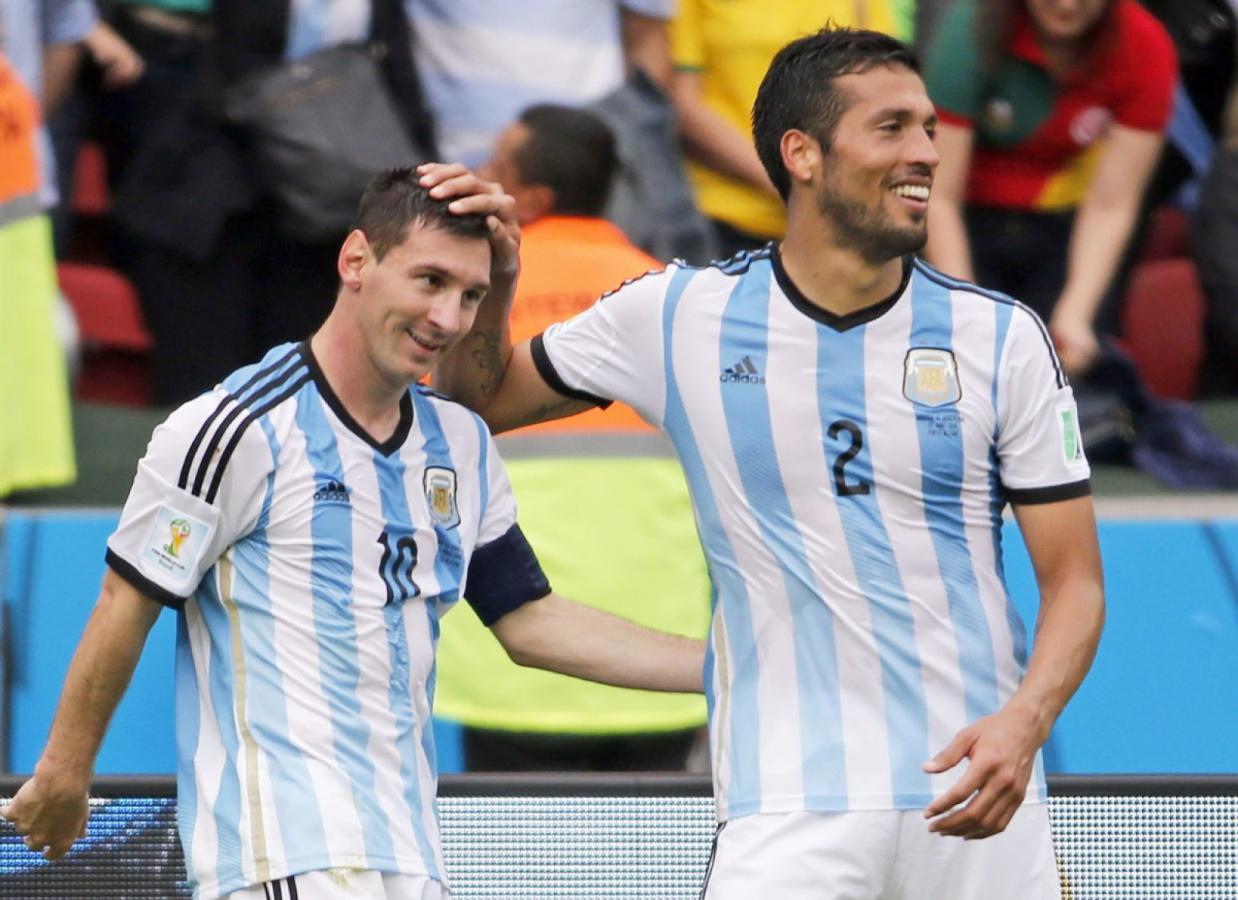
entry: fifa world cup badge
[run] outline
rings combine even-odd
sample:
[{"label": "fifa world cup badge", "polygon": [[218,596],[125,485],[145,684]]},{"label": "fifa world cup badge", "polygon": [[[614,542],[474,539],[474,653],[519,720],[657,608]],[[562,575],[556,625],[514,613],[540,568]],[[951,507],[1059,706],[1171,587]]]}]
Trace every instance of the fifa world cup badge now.
[{"label": "fifa world cup badge", "polygon": [[1083,459],[1083,446],[1078,424],[1076,409],[1073,405],[1058,407],[1057,412],[1062,434],[1062,446],[1064,458],[1068,464]]}]

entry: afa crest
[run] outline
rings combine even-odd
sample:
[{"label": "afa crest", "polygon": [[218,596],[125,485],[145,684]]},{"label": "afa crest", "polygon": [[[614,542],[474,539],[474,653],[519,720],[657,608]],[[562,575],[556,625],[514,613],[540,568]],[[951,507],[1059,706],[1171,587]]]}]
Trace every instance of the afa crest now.
[{"label": "afa crest", "polygon": [[426,468],[423,477],[423,483],[428,507],[436,523],[447,529],[453,529],[461,523],[457,505],[457,477],[454,470],[444,467],[431,466]]},{"label": "afa crest", "polygon": [[928,407],[938,407],[957,402],[962,397],[956,361],[951,351],[937,348],[912,348],[906,355],[903,391],[906,398],[916,404]]}]

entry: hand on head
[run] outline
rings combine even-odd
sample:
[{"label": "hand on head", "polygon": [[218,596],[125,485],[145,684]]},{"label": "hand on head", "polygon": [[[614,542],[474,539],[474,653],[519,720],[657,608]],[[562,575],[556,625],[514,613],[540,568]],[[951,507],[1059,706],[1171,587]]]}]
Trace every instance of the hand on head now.
[{"label": "hand on head", "polygon": [[486,181],[461,164],[425,163],[417,167],[421,183],[436,199],[457,198],[448,205],[451,212],[461,214],[476,213],[485,214],[491,231],[492,263],[492,292],[494,280],[514,280],[519,270],[520,231],[515,209],[515,201],[498,183]]}]

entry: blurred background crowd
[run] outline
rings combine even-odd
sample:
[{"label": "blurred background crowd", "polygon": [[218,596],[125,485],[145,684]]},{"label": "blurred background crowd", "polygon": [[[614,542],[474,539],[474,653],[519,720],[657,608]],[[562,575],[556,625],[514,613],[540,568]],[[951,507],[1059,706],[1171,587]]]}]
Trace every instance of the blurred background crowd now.
[{"label": "blurred background crowd", "polygon": [[[274,343],[308,337],[335,300],[335,257],[349,222],[295,214],[295,198],[262,133],[279,104],[255,105],[278,77],[302,78],[340,48],[360,49],[411,153],[476,166],[514,195],[524,232],[523,279],[512,318],[517,340],[572,314],[618,283],[676,257],[700,264],[779,239],[785,212],[753,149],[748,114],[767,65],[781,45],[830,23],[883,30],[916,45],[940,122],[927,259],[948,274],[1008,293],[1040,312],[1078,391],[1086,444],[1093,460],[1139,467],[1171,487],[1238,488],[1238,455],[1191,401],[1238,398],[1238,4],[1235,0],[202,0],[0,0],[0,501],[39,502],[75,477],[72,404],[164,408],[194,396]],[[655,436],[631,411],[613,407],[546,429],[508,454],[527,532],[554,550],[546,565],[561,590],[632,614],[643,562],[655,555],[667,568],[667,591],[700,601],[647,612],[651,625],[701,634],[708,616],[708,588],[678,467],[664,454],[635,452]],[[507,676],[477,686],[443,677],[439,709],[468,723],[470,765],[683,766],[705,713],[697,698],[634,699]],[[445,629],[442,668],[481,668],[482,630]],[[582,518],[601,505],[616,510],[603,528]]]}]

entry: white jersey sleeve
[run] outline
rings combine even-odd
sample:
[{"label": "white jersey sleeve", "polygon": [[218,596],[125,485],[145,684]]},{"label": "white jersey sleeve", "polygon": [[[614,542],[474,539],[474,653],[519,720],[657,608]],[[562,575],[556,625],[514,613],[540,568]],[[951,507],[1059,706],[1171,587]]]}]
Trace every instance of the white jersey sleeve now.
[{"label": "white jersey sleeve", "polygon": [[997,448],[1002,483],[1012,503],[1050,502],[1088,494],[1090,470],[1084,451],[1074,397],[1044,323],[1028,308],[1019,305],[1012,314],[998,381],[997,413],[999,430]]},{"label": "white jersey sleeve", "polygon": [[663,358],[663,316],[669,289],[676,276],[682,279],[690,273],[673,264],[664,271],[644,275],[603,296],[594,305],[568,320],[551,326],[532,343],[534,361],[547,384],[564,395],[590,401],[604,407],[615,399],[629,404],[650,423],[661,423],[665,398],[665,368]]},{"label": "white jersey sleeve", "polygon": [[149,597],[177,609],[197,588],[203,576],[231,544],[252,529],[259,516],[265,491],[263,487],[274,466],[270,446],[261,427],[241,428],[246,410],[233,414],[237,408],[220,389],[182,405],[156,428],[140,462],[118,526],[108,541],[107,562],[112,569]]}]

